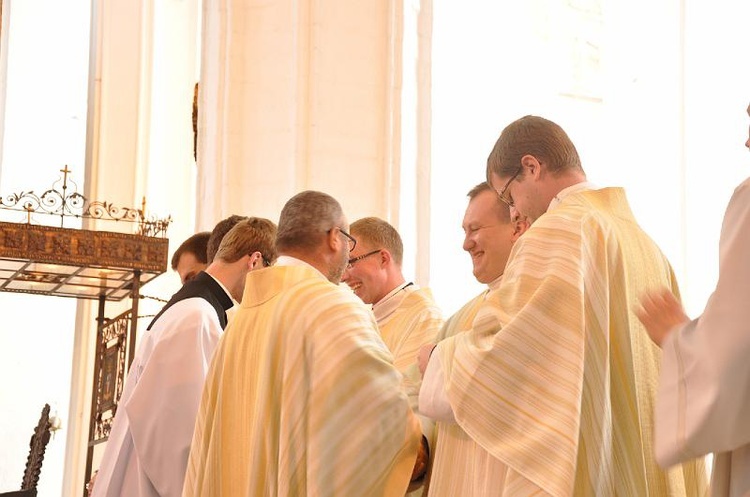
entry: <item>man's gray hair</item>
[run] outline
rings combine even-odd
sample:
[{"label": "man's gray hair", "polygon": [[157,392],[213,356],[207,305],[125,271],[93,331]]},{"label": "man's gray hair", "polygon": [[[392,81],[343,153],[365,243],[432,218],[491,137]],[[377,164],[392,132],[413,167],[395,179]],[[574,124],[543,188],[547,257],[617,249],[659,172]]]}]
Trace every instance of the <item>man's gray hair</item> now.
[{"label": "man's gray hair", "polygon": [[338,201],[326,193],[315,191],[304,191],[295,195],[286,203],[281,212],[279,220],[276,247],[279,252],[298,249],[310,249],[316,247],[328,231],[341,223],[343,219],[343,211]]}]

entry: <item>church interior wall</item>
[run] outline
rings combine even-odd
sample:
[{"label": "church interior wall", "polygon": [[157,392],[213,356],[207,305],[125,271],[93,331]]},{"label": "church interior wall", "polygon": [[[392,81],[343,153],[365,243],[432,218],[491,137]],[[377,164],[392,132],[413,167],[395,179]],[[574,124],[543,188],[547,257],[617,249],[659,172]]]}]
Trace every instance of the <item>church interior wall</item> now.
[{"label": "church interior wall", "polygon": [[[186,237],[231,214],[259,215],[276,221],[285,200],[302,189],[320,189],[339,199],[350,221],[372,214],[388,219],[400,229],[406,243],[405,272],[431,288],[447,316],[481,289],[471,276],[470,260],[462,250],[461,220],[468,190],[484,178],[486,157],[502,127],[522,114],[540,114],[562,124],[577,145],[590,180],[601,186],[624,185],[639,222],[662,248],[674,266],[688,312],[694,315],[704,306],[717,277],[719,223],[733,187],[748,175],[746,106],[750,100],[750,67],[743,63],[750,36],[745,27],[750,5],[714,3],[593,0],[576,6],[550,0],[472,4],[425,0],[281,1],[258,5],[238,0],[131,1],[94,0],[80,10],[51,0],[3,0],[0,65],[0,194],[48,187],[67,163],[86,196],[137,207],[145,196],[149,213],[172,216],[170,254]],[[49,445],[40,481],[39,496],[81,495],[92,378],[95,305],[58,298],[0,293],[0,373],[5,379],[0,394],[0,491],[16,489],[21,479],[31,433],[44,402],[50,402],[64,424]],[[144,294],[167,298],[179,287],[179,278],[170,270],[142,289]],[[197,161],[193,158],[192,103],[194,83],[200,81]],[[144,300],[142,315],[154,314],[161,304]]]}]

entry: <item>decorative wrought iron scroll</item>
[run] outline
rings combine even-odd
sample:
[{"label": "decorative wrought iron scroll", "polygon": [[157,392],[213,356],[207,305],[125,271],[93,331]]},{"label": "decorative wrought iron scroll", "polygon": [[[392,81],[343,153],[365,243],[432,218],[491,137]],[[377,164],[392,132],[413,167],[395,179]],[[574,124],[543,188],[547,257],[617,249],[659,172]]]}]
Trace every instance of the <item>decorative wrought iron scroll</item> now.
[{"label": "decorative wrought iron scroll", "polygon": [[31,224],[31,217],[34,213],[60,217],[60,227],[64,227],[65,218],[85,218],[136,223],[138,227],[137,234],[154,237],[160,235],[165,238],[167,229],[171,221],[171,216],[164,218],[157,218],[153,216],[147,216],[145,212],[145,197],[140,209],[124,207],[119,207],[109,202],[101,201],[90,201],[83,195],[77,192],[78,185],[68,176],[71,171],[66,166],[59,171],[63,173],[62,179],[53,183],[53,187],[40,194],[30,191],[26,191],[0,196],[0,209],[12,210],[26,213],[27,223]]},{"label": "decorative wrought iron scroll", "polygon": [[96,372],[96,390],[95,425],[93,443],[98,443],[106,440],[109,436],[124,384],[126,369],[126,352],[129,332],[132,321],[132,311],[129,310],[101,325],[99,336],[101,340],[98,344],[99,368]]}]

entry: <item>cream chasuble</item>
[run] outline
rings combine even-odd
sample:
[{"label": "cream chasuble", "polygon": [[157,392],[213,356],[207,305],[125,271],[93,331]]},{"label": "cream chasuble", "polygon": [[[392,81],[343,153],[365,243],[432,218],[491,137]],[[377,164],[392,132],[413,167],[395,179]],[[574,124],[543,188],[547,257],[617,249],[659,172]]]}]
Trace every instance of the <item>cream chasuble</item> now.
[{"label": "cream chasuble", "polygon": [[[383,341],[393,354],[395,367],[404,374],[404,384],[409,400],[410,405],[414,412],[418,412],[418,398],[421,381],[417,363],[417,356],[421,345],[433,343],[444,322],[442,313],[435,303],[430,290],[426,288],[419,288],[410,283],[397,289],[372,307]],[[434,424],[428,417],[419,416],[423,434],[426,438],[431,451],[433,450]],[[422,494],[422,487],[409,493],[408,496],[417,496]]]},{"label": "cream chasuble", "polygon": [[[413,411],[418,412],[418,397],[421,378],[417,364],[417,356],[421,346],[429,343],[433,343],[444,322],[440,310],[435,303],[429,289],[418,288],[411,284],[390,295],[387,303],[382,301],[374,306],[374,313],[382,339],[394,357],[394,365],[404,376],[404,384]],[[431,439],[432,422],[421,418],[424,435]]]},{"label": "cream chasuble", "polygon": [[305,265],[272,267],[248,273],[242,305],[223,336],[208,374],[195,429],[183,496],[226,496],[397,496],[405,493],[411,475],[420,438],[418,421],[411,411],[401,385],[402,379],[379,335],[372,313],[355,295],[329,282],[315,268]]},{"label": "cream chasuble", "polygon": [[657,407],[656,453],[660,463],[668,465],[715,451],[711,486],[713,496],[750,496],[750,178],[737,187],[724,216],[720,241],[719,281],[700,318],[671,333],[663,344],[664,355]]},{"label": "cream chasuble", "polygon": [[385,308],[386,302],[376,304],[373,309],[382,339],[394,356],[394,364],[398,370],[403,372],[409,367],[417,364],[417,357],[420,347],[425,344],[433,343],[444,322],[441,311],[435,303],[430,290],[426,288],[417,288],[413,284],[403,288],[388,300],[396,300],[397,305],[390,308]]},{"label": "cream chasuble", "polygon": [[[504,486],[506,466],[477,443],[457,424],[448,422],[436,422],[436,439],[432,469],[429,482],[429,497],[440,497],[469,496],[475,497],[497,495]],[[439,341],[470,329],[478,310],[484,302],[489,291],[485,291],[467,303],[448,320],[438,336]]]},{"label": "cream chasuble", "polygon": [[516,497],[531,495],[574,496],[701,496],[706,493],[705,472],[702,462],[689,462],[666,473],[657,466],[653,453],[653,416],[660,354],[631,310],[644,290],[664,285],[677,290],[672,269],[658,248],[635,222],[622,189],[608,188],[572,193],[538,219],[515,244],[499,288],[488,296],[486,304],[479,310],[471,330],[442,341],[436,349],[445,372],[446,392],[457,422],[467,434],[508,467],[504,488],[495,494]]}]

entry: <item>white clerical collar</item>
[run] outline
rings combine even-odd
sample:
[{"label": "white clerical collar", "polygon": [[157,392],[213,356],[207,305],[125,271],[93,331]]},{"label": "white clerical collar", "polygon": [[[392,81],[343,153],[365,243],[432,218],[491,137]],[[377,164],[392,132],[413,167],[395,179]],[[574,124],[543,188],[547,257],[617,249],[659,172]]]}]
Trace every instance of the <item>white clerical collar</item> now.
[{"label": "white clerical collar", "polygon": [[325,277],[319,270],[310,264],[300,259],[290,256],[285,255],[278,256],[273,266],[305,266],[313,269]]},{"label": "white clerical collar", "polygon": [[377,322],[379,322],[390,315],[400,306],[407,294],[416,290],[418,288],[411,282],[407,282],[396,287],[378,302],[374,304],[372,309]]},{"label": "white clerical collar", "polygon": [[569,195],[583,191],[597,189],[596,185],[587,181],[583,181],[585,182],[578,183],[568,187],[560,191],[552,200],[549,205],[547,210],[550,210],[559,205],[564,198]]},{"label": "white clerical collar", "polygon": [[226,294],[232,301],[233,305],[237,304],[236,303],[236,302],[231,294],[222,282],[218,279],[208,272],[206,270],[206,274],[210,276],[222,289]]}]

